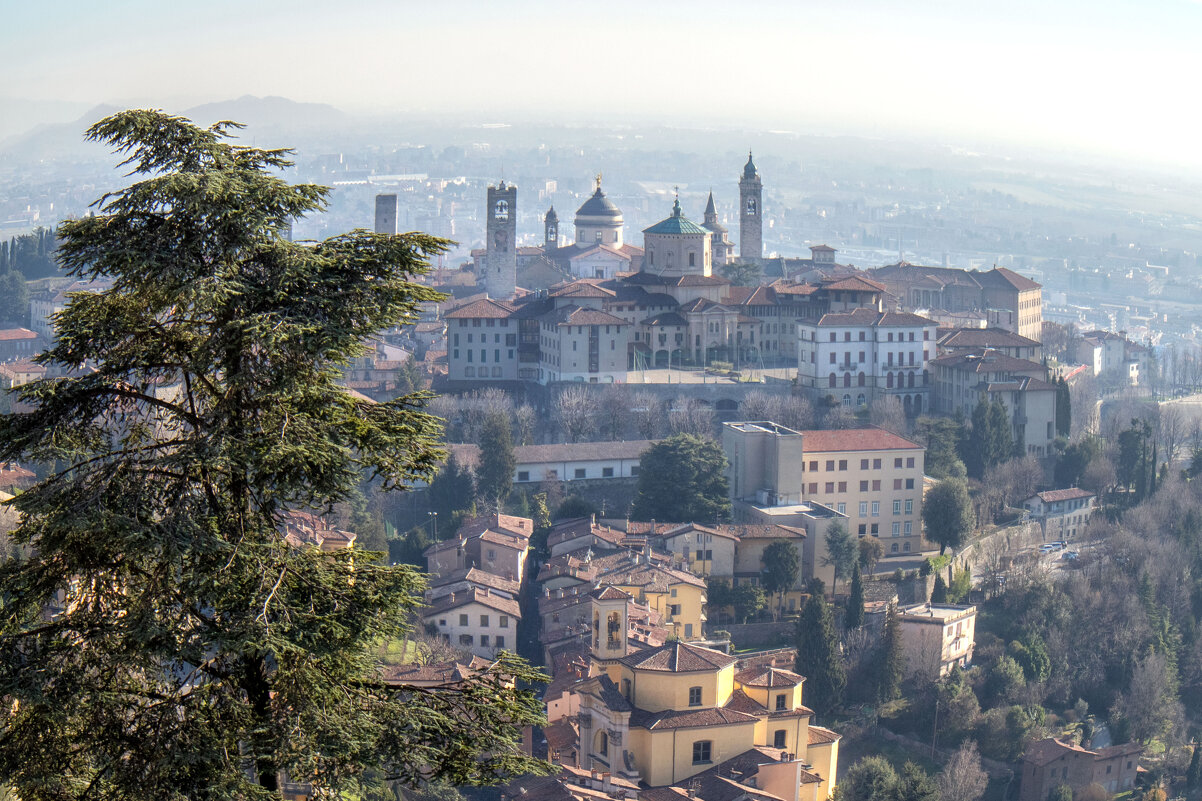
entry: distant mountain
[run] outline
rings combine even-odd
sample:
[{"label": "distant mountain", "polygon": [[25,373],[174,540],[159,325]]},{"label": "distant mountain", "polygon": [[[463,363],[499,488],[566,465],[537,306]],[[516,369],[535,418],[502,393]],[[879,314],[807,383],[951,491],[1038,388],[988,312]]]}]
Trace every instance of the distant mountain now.
[{"label": "distant mountain", "polygon": [[26,98],[0,97],[0,140],[28,131],[39,125],[66,122],[76,117],[86,108],[86,104],[49,100],[39,100]]},{"label": "distant mountain", "polygon": [[[239,136],[243,141],[261,135],[272,137],[280,135],[285,144],[293,144],[298,134],[323,133],[350,126],[352,118],[333,106],[317,103],[302,103],[279,97],[256,97],[248,95],[237,99],[201,105],[182,111],[166,109],[206,126],[220,120],[233,120],[248,126]],[[98,105],[71,122],[38,125],[30,130],[0,141],[0,151],[14,157],[32,160],[101,156],[104,152],[103,146],[83,141],[84,133],[89,126],[106,116],[121,109],[115,106]]]},{"label": "distant mountain", "polygon": [[348,124],[350,118],[343,112],[328,104],[298,102],[278,96],[258,97],[246,95],[234,100],[205,104],[183,111],[182,115],[198,123],[207,125],[220,120],[233,120],[244,124],[251,129],[264,131],[314,129],[324,129]]},{"label": "distant mountain", "polygon": [[38,125],[24,133],[9,138],[0,143],[0,150],[15,157],[37,160],[51,158],[78,157],[104,153],[100,145],[84,141],[84,131],[94,123],[120,109],[115,107],[101,104],[92,108],[76,119],[70,122]]}]

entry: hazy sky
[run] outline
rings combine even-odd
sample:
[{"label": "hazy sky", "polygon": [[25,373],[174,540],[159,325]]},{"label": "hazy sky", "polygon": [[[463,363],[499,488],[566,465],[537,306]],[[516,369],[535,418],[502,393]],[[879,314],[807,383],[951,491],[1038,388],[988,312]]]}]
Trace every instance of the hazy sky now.
[{"label": "hazy sky", "polygon": [[537,112],[549,118],[651,117],[664,120],[818,132],[935,133],[946,141],[982,136],[1120,154],[1133,161],[1202,163],[1197,86],[1202,74],[1202,3],[1183,0],[1064,2],[1060,0],[947,0],[783,2],[537,1],[205,0],[113,0],[109,2],[0,0],[0,93],[16,97],[160,105],[176,111],[194,103],[254,94],[330,103],[348,110],[475,111],[501,122],[509,112]]}]

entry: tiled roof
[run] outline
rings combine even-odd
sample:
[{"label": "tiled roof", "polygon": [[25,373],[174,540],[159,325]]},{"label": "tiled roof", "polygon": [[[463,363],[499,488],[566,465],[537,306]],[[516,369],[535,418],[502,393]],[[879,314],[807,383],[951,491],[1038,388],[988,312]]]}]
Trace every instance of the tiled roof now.
[{"label": "tiled roof", "polygon": [[641,322],[642,325],[651,326],[675,326],[680,327],[688,324],[686,319],[676,312],[662,312]]},{"label": "tiled roof", "polygon": [[555,288],[549,293],[549,297],[577,297],[600,298],[615,298],[615,292],[587,281],[574,281]]},{"label": "tiled roof", "polygon": [[884,285],[860,275],[854,275],[822,285],[825,290],[868,292],[883,292],[887,290]]},{"label": "tiled roof", "polygon": [[936,326],[935,322],[927,318],[914,314],[899,312],[878,312],[872,309],[861,308],[848,312],[834,312],[825,314],[817,323],[818,327],[853,326],[894,327],[913,327]]},{"label": "tiled roof", "polygon": [[579,734],[576,724],[565,716],[543,727],[543,733],[549,748],[557,752],[562,752],[576,746]]},{"label": "tiled roof", "polygon": [[554,310],[546,315],[550,320],[561,326],[582,325],[605,325],[624,326],[631,324],[624,319],[600,310],[573,306]]},{"label": "tiled roof", "polygon": [[858,429],[824,430],[812,430],[802,431],[804,454],[845,451],[867,451],[901,449],[921,449],[922,446],[886,430],[878,428],[862,428]]},{"label": "tiled roof", "polygon": [[835,742],[841,739],[841,735],[829,729],[811,724],[808,728],[808,745],[821,745]]},{"label": "tiled roof", "polygon": [[710,708],[691,710],[667,710],[659,712],[652,712],[635,708],[631,715],[630,726],[653,730],[662,730],[686,728],[700,728],[716,726],[745,724],[758,722],[755,716],[723,708]]},{"label": "tiled roof", "polygon": [[634,669],[668,672],[689,672],[708,671],[722,668],[737,662],[736,658],[720,652],[680,642],[672,642],[659,647],[625,656],[619,661]]},{"label": "tiled roof", "polygon": [[735,676],[735,680],[745,686],[774,688],[783,687],[793,687],[804,681],[804,677],[791,671],[769,666],[761,666],[742,671]]},{"label": "tiled roof", "polygon": [[502,319],[507,318],[514,312],[514,305],[507,302],[486,298],[469,303],[444,314],[444,319]]},{"label": "tiled roof", "polygon": [[1040,766],[1048,764],[1066,753],[1073,753],[1092,754],[1094,753],[1077,745],[1055,738],[1049,737],[1031,744],[1023,755],[1023,760]]},{"label": "tiled roof", "polygon": [[1038,362],[1016,358],[992,349],[983,348],[975,350],[941,356],[929,361],[931,365],[973,372],[995,372],[1000,371],[1045,372],[1046,368]]},{"label": "tiled roof", "polygon": [[992,283],[1003,282],[1010,287],[1022,291],[1041,288],[1040,284],[1007,268],[995,266],[992,270],[981,274],[985,281]]},{"label": "tiled roof", "polygon": [[449,662],[439,662],[422,665],[408,664],[385,666],[382,670],[383,680],[388,683],[413,684],[447,684],[468,679],[490,665],[489,661],[473,656],[469,663]]},{"label": "tiled roof", "polygon": [[435,591],[441,587],[461,582],[465,582],[487,587],[516,595],[520,590],[520,582],[507,579],[477,568],[473,567],[466,569],[458,570],[444,576],[431,576],[429,583],[429,591]]},{"label": "tiled roof", "polygon": [[438,599],[422,612],[423,618],[428,618],[458,608],[475,603],[482,605],[520,620],[521,614],[518,602],[487,591],[486,589],[473,589],[469,591],[456,592]]},{"label": "tiled roof", "polygon": [[[514,450],[518,465],[561,462],[600,461],[614,459],[634,459],[660,440],[632,440],[612,442],[587,442],[544,445],[516,446]],[[448,446],[461,466],[475,466],[479,459],[479,447],[473,444],[452,444]]]},{"label": "tiled roof", "polygon": [[1047,503],[1093,497],[1094,493],[1078,488],[1063,489],[1039,492],[1035,494],[1042,502]]},{"label": "tiled roof", "polygon": [[679,287],[700,286],[710,286],[725,285],[730,283],[727,279],[717,276],[706,276],[698,274],[688,274],[681,277],[675,281],[675,285]]},{"label": "tiled roof", "polygon": [[939,339],[937,344],[946,348],[965,348],[970,349],[1012,347],[1038,347],[1041,343],[1005,329],[991,327],[984,329],[977,329],[959,328],[953,329]]},{"label": "tiled roof", "polygon": [[742,689],[734,690],[724,708],[750,715],[758,716],[767,714],[767,708],[747,695]]},{"label": "tiled roof", "polygon": [[16,328],[14,329],[0,329],[0,341],[10,341],[29,340],[36,339],[38,335],[33,331],[23,328]]}]

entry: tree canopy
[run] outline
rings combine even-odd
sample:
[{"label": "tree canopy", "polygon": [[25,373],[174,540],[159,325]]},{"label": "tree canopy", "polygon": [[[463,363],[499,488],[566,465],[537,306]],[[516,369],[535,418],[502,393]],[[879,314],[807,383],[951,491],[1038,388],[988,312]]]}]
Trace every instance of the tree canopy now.
[{"label": "tree canopy", "polygon": [[798,643],[796,663],[796,671],[806,678],[806,703],[821,715],[832,710],[840,703],[847,679],[831,608],[826,601],[819,582],[815,582],[815,591],[804,605],[798,627]]},{"label": "tree canopy", "polygon": [[728,519],[731,504],[728,496],[727,461],[721,446],[712,440],[689,434],[676,434],[650,447],[641,456],[638,482],[631,515],[636,519],[683,522],[713,522]]},{"label": "tree canopy", "polygon": [[283,528],[296,509],[319,513],[347,500],[366,474],[387,489],[430,478],[439,460],[437,419],[424,412],[422,394],[377,404],[354,396],[337,383],[342,365],[363,352],[363,340],[382,329],[415,318],[418,304],[440,296],[412,281],[446,243],[420,234],[389,236],[360,231],[301,246],[279,235],[295,219],[323,208],[328,189],[287,183],[274,174],[289,164],[286,151],[236,146],[226,141],[232,122],[205,128],[157,111],[125,111],[96,123],[87,137],[114,145],[138,176],[133,185],[102,197],[95,215],[62,224],[58,258],[72,276],[112,278],[111,290],[76,296],[59,318],[57,341],[41,362],[95,368],[25,385],[19,393],[30,410],[0,418],[0,458],[54,464],[56,472],[14,501],[23,517],[15,536],[32,548],[28,559],[0,564],[0,699],[6,712],[0,772],[22,798],[273,798],[284,775],[330,797],[352,790],[369,771],[414,785],[438,778],[457,784],[487,783],[541,766],[518,748],[521,727],[539,721],[541,704],[512,686],[539,676],[510,656],[456,687],[432,690],[383,682],[376,656],[379,642],[404,638],[423,583],[412,568],[287,542]]},{"label": "tree canopy", "polygon": [[822,562],[824,566],[829,566],[833,568],[832,594],[836,593],[839,579],[849,580],[859,557],[859,550],[856,540],[850,533],[846,525],[841,520],[835,520],[828,525],[824,537],[827,552],[824,556]]},{"label": "tree canopy", "polygon": [[800,569],[800,557],[797,549],[789,540],[777,540],[764,549],[761,558],[763,564],[762,573],[762,582],[766,592],[780,596],[795,585]]},{"label": "tree canopy", "polygon": [[976,524],[975,515],[965,482],[958,479],[945,479],[930,489],[923,501],[923,520],[928,540],[939,543],[941,555],[949,547],[954,549],[961,544],[965,536]]}]

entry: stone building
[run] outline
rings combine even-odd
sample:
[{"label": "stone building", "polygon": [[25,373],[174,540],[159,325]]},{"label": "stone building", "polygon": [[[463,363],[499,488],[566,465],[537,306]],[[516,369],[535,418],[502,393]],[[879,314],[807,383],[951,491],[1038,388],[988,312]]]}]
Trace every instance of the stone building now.
[{"label": "stone building", "polygon": [[763,187],[761,178],[753,162],[751,152],[739,182],[740,204],[740,230],[739,257],[740,261],[758,263],[763,259],[763,214],[762,201]]}]

